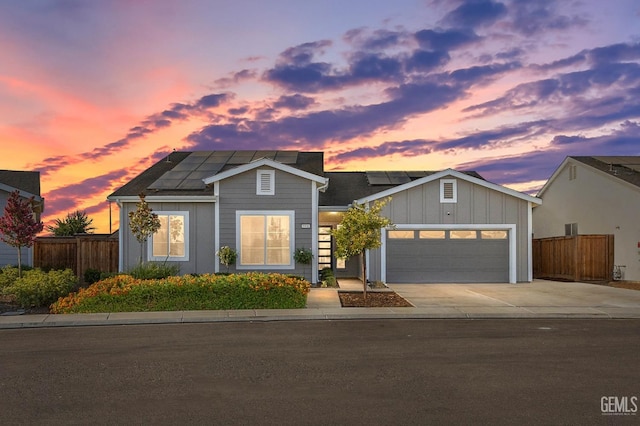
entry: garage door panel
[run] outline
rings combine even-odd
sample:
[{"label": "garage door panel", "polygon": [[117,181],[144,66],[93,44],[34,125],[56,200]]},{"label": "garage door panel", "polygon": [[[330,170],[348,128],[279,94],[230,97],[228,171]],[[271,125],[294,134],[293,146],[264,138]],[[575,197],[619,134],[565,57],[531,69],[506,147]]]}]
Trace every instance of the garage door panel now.
[{"label": "garage door panel", "polygon": [[417,283],[458,282],[509,282],[509,244],[508,239],[423,239],[415,238],[413,239],[387,239],[387,282],[394,283],[410,282]]}]

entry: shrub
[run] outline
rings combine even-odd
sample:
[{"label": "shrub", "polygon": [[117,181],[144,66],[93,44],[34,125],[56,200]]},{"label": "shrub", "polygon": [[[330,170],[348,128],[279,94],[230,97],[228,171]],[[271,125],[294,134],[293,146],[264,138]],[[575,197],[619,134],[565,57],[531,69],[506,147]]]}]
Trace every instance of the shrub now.
[{"label": "shrub", "polygon": [[310,284],[303,279],[279,274],[250,273],[226,275],[213,274],[173,276],[162,279],[142,280],[126,275],[119,275],[96,283],[60,299],[50,307],[53,313],[104,312],[192,310],[301,308],[306,305],[306,296],[309,291]]},{"label": "shrub", "polygon": [[332,268],[326,267],[328,268],[323,268],[320,272],[320,279],[322,287],[337,287],[337,281],[334,275]]},{"label": "shrub", "polygon": [[139,279],[159,279],[166,278],[170,276],[174,276],[179,274],[180,267],[176,264],[157,263],[153,262],[147,262],[139,265],[128,271],[127,273],[133,277]]},{"label": "shrub", "polygon": [[85,271],[84,276],[84,282],[87,284],[92,284],[100,280],[101,278],[101,272],[98,270],[93,268],[89,268]]},{"label": "shrub", "polygon": [[5,289],[5,293],[12,294],[21,307],[27,307],[46,306],[52,303],[59,298],[72,292],[77,286],[77,279],[73,272],[69,268],[63,271],[59,270],[54,270],[47,272],[35,268],[34,270],[26,271],[21,278],[16,279],[13,285]]},{"label": "shrub", "polygon": [[0,294],[5,293],[5,289],[13,285],[19,276],[19,269],[10,265],[7,265],[0,269]]}]

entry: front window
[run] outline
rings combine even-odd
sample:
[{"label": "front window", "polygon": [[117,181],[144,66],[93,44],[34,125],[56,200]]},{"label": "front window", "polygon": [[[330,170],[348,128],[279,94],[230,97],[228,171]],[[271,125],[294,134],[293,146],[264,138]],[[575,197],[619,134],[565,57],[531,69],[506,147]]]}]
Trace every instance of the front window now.
[{"label": "front window", "polygon": [[290,269],[294,267],[292,254],[294,238],[293,232],[294,226],[294,212],[237,212],[239,259],[238,269],[258,268],[275,269]]},{"label": "front window", "polygon": [[150,240],[151,249],[150,252],[150,260],[162,261],[165,260],[188,261],[188,243],[187,239],[188,233],[188,212],[156,212],[161,225],[160,229],[154,234]]}]

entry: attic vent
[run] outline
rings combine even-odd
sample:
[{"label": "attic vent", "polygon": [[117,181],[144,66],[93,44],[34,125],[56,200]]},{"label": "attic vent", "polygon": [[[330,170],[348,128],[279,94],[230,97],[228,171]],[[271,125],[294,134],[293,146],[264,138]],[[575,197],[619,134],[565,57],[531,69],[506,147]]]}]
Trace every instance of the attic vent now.
[{"label": "attic vent", "polygon": [[457,203],[457,181],[454,179],[441,179],[440,182],[440,203]]},{"label": "attic vent", "polygon": [[577,166],[575,165],[570,165],[569,168],[569,180],[575,180],[577,177]]},{"label": "attic vent", "polygon": [[257,170],[257,185],[256,195],[275,195],[275,170]]}]

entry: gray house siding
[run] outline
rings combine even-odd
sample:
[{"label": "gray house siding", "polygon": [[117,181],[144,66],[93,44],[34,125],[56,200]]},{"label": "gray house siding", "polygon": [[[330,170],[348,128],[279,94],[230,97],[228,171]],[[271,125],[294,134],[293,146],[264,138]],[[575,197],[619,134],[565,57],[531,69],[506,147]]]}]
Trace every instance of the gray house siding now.
[{"label": "gray house siding", "polygon": [[[457,178],[457,203],[440,203],[440,181],[436,180],[393,194],[391,202],[382,211],[383,215],[390,218],[395,225],[477,225],[488,224],[495,225],[508,224],[516,226],[516,281],[529,281],[529,274],[528,201]],[[373,281],[381,280],[381,249],[369,251],[369,279]]]},{"label": "gray house siding", "polygon": [[[236,242],[236,211],[295,211],[295,222],[293,226],[295,240],[294,248],[312,248],[312,232],[318,232],[312,225],[312,190],[315,184],[307,179],[280,170],[263,167],[259,170],[275,170],[275,195],[256,195],[256,173],[255,169],[219,181],[218,200],[220,233],[219,238],[219,245],[238,249]],[[290,274],[305,275],[307,279],[311,279],[312,265],[301,265],[295,264],[295,269],[275,269],[263,270],[256,268],[251,270],[270,272],[280,272]],[[225,265],[220,265],[220,271],[226,271]],[[229,272],[236,272],[236,268],[232,266]]]},{"label": "gray house siding", "polygon": [[[214,203],[206,202],[148,202],[150,208],[157,213],[165,211],[184,211],[189,213],[189,230],[188,239],[189,261],[169,261],[168,263],[179,265],[181,274],[194,273],[213,273],[216,259],[214,245]],[[140,256],[140,244],[128,226],[128,213],[136,210],[136,203],[122,203],[121,216],[124,220],[120,227],[122,259],[121,269],[126,271],[138,264]],[[148,260],[148,247],[144,245],[143,261]]]}]

